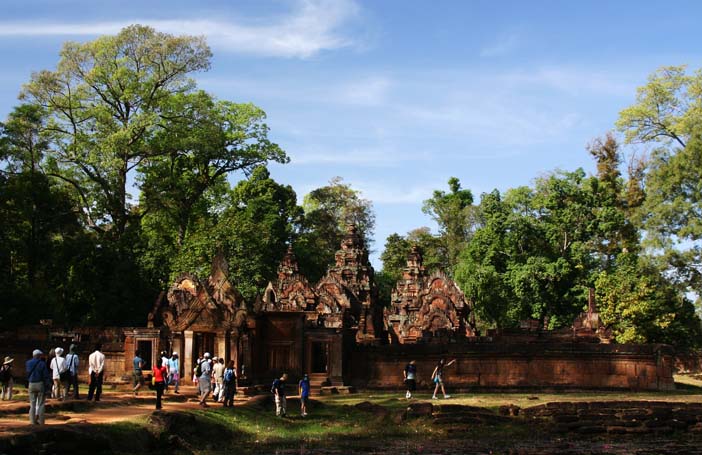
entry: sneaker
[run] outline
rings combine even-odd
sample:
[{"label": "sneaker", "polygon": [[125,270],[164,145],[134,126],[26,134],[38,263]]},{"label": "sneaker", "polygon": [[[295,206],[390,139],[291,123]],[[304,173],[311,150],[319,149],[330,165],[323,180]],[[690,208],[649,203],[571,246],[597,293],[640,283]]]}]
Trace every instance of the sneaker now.
[{"label": "sneaker", "polygon": [[451,398],[451,395],[444,395],[444,399],[448,399]]},{"label": "sneaker", "polygon": [[434,400],[439,398],[436,397],[438,396],[432,396],[432,400],[433,398]]}]

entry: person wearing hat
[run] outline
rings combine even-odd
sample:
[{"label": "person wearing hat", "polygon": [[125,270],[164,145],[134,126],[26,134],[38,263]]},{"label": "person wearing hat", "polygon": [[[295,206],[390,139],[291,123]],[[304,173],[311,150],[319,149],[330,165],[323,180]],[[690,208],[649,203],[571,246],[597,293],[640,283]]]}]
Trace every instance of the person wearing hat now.
[{"label": "person wearing hat", "polygon": [[65,359],[62,355],[64,351],[60,346],[54,349],[55,355],[51,361],[51,366],[50,366],[52,373],[53,385],[52,396],[62,401],[64,397],[62,375],[65,377],[66,368]]},{"label": "person wearing hat", "polygon": [[213,368],[213,379],[215,383],[215,388],[213,393],[215,402],[224,402],[224,382],[223,378],[226,367],[224,363],[224,359],[222,357],[218,358],[216,357],[212,360],[214,361]]},{"label": "person wearing hat", "polygon": [[0,383],[2,386],[1,394],[1,398],[3,401],[8,400],[12,400],[13,392],[13,384],[14,382],[12,374],[12,364],[14,359],[9,356],[6,356],[3,364],[0,368]]},{"label": "person wearing hat", "polygon": [[208,407],[206,400],[211,390],[211,373],[212,369],[209,361],[210,357],[210,353],[205,353],[203,359],[200,363],[200,375],[198,378],[198,385],[200,394],[200,398],[199,405],[203,407]]},{"label": "person wearing hat", "polygon": [[65,384],[65,397],[70,393],[71,386],[73,389],[73,399],[79,399],[78,376],[78,370],[80,362],[77,352],[77,347],[75,344],[71,344],[69,348],[69,353],[65,359],[66,368],[69,376]]},{"label": "person wearing hat", "polygon": [[46,393],[51,386],[52,380],[46,363],[42,358],[43,354],[41,350],[35,349],[32,353],[32,358],[26,364],[26,368],[28,384],[28,390],[30,405],[29,414],[30,424],[37,425],[44,425],[44,414]]},{"label": "person wearing hat", "polygon": [[173,352],[171,357],[168,361],[168,383],[174,385],[174,392],[179,395],[179,370],[180,372],[178,354],[177,352]]}]

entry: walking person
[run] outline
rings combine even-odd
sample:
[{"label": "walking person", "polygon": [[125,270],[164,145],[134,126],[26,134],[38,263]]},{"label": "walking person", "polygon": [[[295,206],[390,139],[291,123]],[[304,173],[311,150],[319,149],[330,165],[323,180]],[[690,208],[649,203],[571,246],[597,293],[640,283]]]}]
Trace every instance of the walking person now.
[{"label": "walking person", "polygon": [[406,385],[406,399],[411,399],[413,393],[416,389],[416,377],[417,369],[415,360],[411,360],[406,366],[403,372],[405,387]]},{"label": "walking person", "polygon": [[309,400],[310,390],[310,383],[308,375],[304,374],[303,378],[299,382],[299,392],[300,396],[301,416],[306,418],[307,414],[307,405]]},{"label": "walking person", "polygon": [[152,372],[154,381],[154,385],[156,392],[156,409],[159,410],[162,408],[162,398],[164,391],[166,383],[166,379],[168,374],[168,369],[163,363],[163,359],[159,358]]},{"label": "walking person", "polygon": [[432,379],[435,384],[435,388],[433,394],[432,399],[437,399],[437,393],[440,387],[444,398],[445,399],[452,397],[446,393],[443,381],[443,372],[444,368],[456,363],[456,358],[447,363],[444,358],[441,358],[439,362],[435,368],[432,374]]},{"label": "walking person", "polygon": [[224,390],[224,394],[223,407],[233,407],[234,396],[236,393],[236,374],[235,365],[233,360],[231,360],[228,365],[224,372],[223,378]]},{"label": "walking person", "polygon": [[78,375],[79,363],[80,365],[79,357],[77,353],[77,347],[75,344],[71,344],[69,348],[69,353],[66,357],[65,361],[67,366],[68,378],[65,384],[65,396],[68,396],[72,386],[73,390],[73,399],[79,399]]},{"label": "walking person", "polygon": [[90,401],[94,397],[96,402],[100,401],[102,390],[105,360],[105,356],[101,351],[101,345],[97,344],[93,353],[90,353],[89,360],[90,385],[87,400]]},{"label": "walking person", "polygon": [[3,364],[0,368],[0,383],[2,387],[0,396],[3,401],[8,400],[12,400],[13,394],[14,379],[13,377],[12,368],[14,359],[9,356],[6,356]]},{"label": "walking person", "polygon": [[133,359],[133,390],[134,396],[137,396],[140,388],[144,386],[143,368],[145,364],[143,360],[140,356],[140,352],[135,350],[135,356]]},{"label": "walking person", "polygon": [[175,394],[179,394],[179,375],[180,367],[178,354],[177,352],[173,352],[171,357],[168,361],[168,383],[174,385],[174,390]]},{"label": "walking person", "polygon": [[41,350],[35,349],[32,353],[32,358],[26,364],[26,368],[28,384],[28,392],[30,405],[29,414],[30,424],[37,425],[43,425],[45,420],[44,417],[46,393],[51,386],[52,380],[46,362],[42,358],[43,354]]},{"label": "walking person", "polygon": [[196,376],[198,376],[198,384],[200,396],[199,405],[203,407],[209,407],[206,401],[211,391],[211,378],[212,370],[209,361],[210,357],[210,353],[205,353],[202,361],[198,364],[199,368],[198,372],[196,368]]},{"label": "walking person", "polygon": [[213,370],[213,378],[215,383],[215,387],[213,395],[215,402],[224,402],[224,372],[226,368],[224,364],[224,358],[215,358],[212,360],[214,361]]},{"label": "walking person", "polygon": [[161,357],[162,365],[166,368],[167,372],[166,376],[164,377],[165,381],[165,385],[164,392],[169,390],[168,389],[169,382],[168,381],[170,376],[169,375],[169,359],[165,350],[160,353]]},{"label": "walking person", "polygon": [[281,417],[286,417],[286,393],[285,388],[287,377],[288,377],[285,372],[281,377],[274,380],[272,386],[272,390],[271,390],[274,394],[276,409],[276,416]]},{"label": "walking person", "polygon": [[55,356],[51,361],[52,381],[53,379],[52,397],[56,398],[60,401],[64,400],[63,385],[63,379],[65,379],[66,368],[65,359],[62,355],[64,351],[60,346],[54,349]]}]

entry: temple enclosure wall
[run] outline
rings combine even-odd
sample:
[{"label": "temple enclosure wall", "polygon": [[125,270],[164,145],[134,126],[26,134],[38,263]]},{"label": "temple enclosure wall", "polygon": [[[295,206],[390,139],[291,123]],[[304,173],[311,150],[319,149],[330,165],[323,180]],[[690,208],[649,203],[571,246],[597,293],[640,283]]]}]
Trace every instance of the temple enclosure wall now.
[{"label": "temple enclosure wall", "polygon": [[403,371],[407,362],[416,360],[418,372],[418,388],[432,388],[431,373],[441,357],[448,361],[455,358],[457,363],[444,369],[444,382],[452,389],[495,388],[594,388],[640,390],[674,390],[673,369],[673,350],[667,345],[653,345],[570,343],[551,344],[493,343],[461,344],[450,345],[357,346],[352,353],[348,382],[357,387],[399,389],[403,387]]}]

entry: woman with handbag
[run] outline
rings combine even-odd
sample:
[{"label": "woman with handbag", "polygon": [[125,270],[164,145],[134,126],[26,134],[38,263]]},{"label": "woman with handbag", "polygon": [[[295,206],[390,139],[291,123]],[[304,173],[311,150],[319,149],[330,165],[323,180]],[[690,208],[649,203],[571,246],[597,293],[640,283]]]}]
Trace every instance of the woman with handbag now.
[{"label": "woman with handbag", "polygon": [[156,409],[159,410],[162,408],[162,398],[165,387],[166,378],[168,373],[167,367],[163,363],[162,358],[157,358],[156,366],[153,369],[152,383],[156,391]]}]

